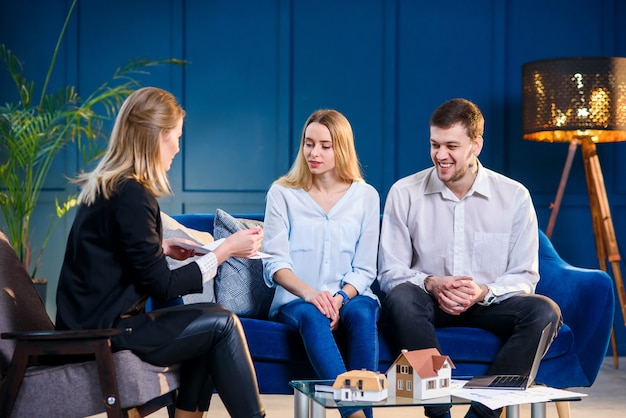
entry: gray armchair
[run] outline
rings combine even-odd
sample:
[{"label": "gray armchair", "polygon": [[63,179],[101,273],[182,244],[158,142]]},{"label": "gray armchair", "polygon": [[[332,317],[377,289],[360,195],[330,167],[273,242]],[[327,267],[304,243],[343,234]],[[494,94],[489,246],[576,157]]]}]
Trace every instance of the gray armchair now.
[{"label": "gray armchair", "polygon": [[0,371],[2,379],[0,386],[0,416],[43,416],[83,417],[104,412],[110,417],[134,416],[145,416],[167,406],[172,417],[176,390],[179,384],[178,366],[160,367],[144,362],[128,350],[112,353],[109,339],[121,330],[107,330],[56,331],[30,278],[4,235],[0,231],[0,333]]}]

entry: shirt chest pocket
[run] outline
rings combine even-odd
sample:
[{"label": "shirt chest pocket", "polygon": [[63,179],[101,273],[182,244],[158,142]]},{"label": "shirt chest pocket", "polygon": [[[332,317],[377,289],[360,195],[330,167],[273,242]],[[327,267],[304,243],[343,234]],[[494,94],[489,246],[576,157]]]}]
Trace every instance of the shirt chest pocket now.
[{"label": "shirt chest pocket", "polygon": [[506,270],[509,248],[509,244],[510,234],[506,233],[495,233],[477,232],[474,234],[472,258],[472,271],[493,274],[498,274],[502,273]]},{"label": "shirt chest pocket", "polygon": [[339,246],[339,251],[343,253],[354,254],[355,252],[356,246],[359,240],[360,231],[360,227],[358,224],[350,222],[344,222],[339,225],[339,235],[337,238]]}]

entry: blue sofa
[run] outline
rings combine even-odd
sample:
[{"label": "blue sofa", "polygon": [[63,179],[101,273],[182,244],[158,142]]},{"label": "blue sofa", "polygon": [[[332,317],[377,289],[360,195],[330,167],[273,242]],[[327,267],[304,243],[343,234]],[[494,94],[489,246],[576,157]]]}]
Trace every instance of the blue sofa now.
[{"label": "blue sofa", "polygon": [[[561,308],[564,320],[564,325],[542,361],[536,380],[556,388],[583,387],[592,385],[606,354],[613,322],[614,308],[613,284],[611,278],[601,270],[577,268],[561,259],[544,233],[539,230],[540,246],[540,272],[541,278],[536,291],[553,299]],[[256,371],[261,394],[288,394],[293,392],[287,383],[291,380],[316,377],[307,357],[299,335],[285,325],[268,320],[247,318],[241,318]],[[443,352],[452,359],[456,367],[454,376],[485,375],[489,365],[502,343],[495,335],[481,329],[465,328],[444,328],[436,330]],[[172,216],[185,227],[213,233],[214,214],[182,214]],[[380,359],[379,370],[384,373],[397,356],[388,343],[385,329],[380,329]],[[263,214],[233,214],[234,217],[262,220]]]}]

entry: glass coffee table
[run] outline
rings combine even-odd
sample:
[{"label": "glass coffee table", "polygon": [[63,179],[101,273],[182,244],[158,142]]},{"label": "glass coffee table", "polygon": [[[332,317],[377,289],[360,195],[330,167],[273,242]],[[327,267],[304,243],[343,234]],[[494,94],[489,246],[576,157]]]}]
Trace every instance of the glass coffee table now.
[{"label": "glass coffee table", "polygon": [[[473,401],[456,396],[451,396],[422,400],[400,397],[394,397],[390,396],[382,401],[372,402],[351,401],[347,402],[333,399],[332,393],[314,391],[316,385],[324,385],[328,386],[333,384],[334,380],[296,380],[288,382],[294,390],[294,418],[325,418],[327,409],[335,409],[361,407],[383,408],[400,407],[411,407],[445,405],[470,405]],[[531,404],[531,418],[546,418],[546,402]],[[519,405],[506,406],[506,418],[520,418]],[[559,401],[577,401],[581,399],[578,395],[567,398],[559,399]]]}]

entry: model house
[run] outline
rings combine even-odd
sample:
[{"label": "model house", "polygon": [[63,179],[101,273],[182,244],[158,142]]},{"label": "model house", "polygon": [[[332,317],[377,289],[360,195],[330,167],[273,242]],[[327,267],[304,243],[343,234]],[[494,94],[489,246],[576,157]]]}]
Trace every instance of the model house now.
[{"label": "model house", "polygon": [[387,398],[388,394],[388,385],[386,376],[382,373],[365,370],[353,370],[338,375],[332,387],[333,389],[334,399],[345,401],[365,401],[376,402]]},{"label": "model house", "polygon": [[441,354],[435,347],[427,349],[408,351],[404,349],[386,372],[389,385],[389,395],[394,396],[418,399],[427,399],[450,395],[450,386],[451,372],[454,365],[449,357]]}]

